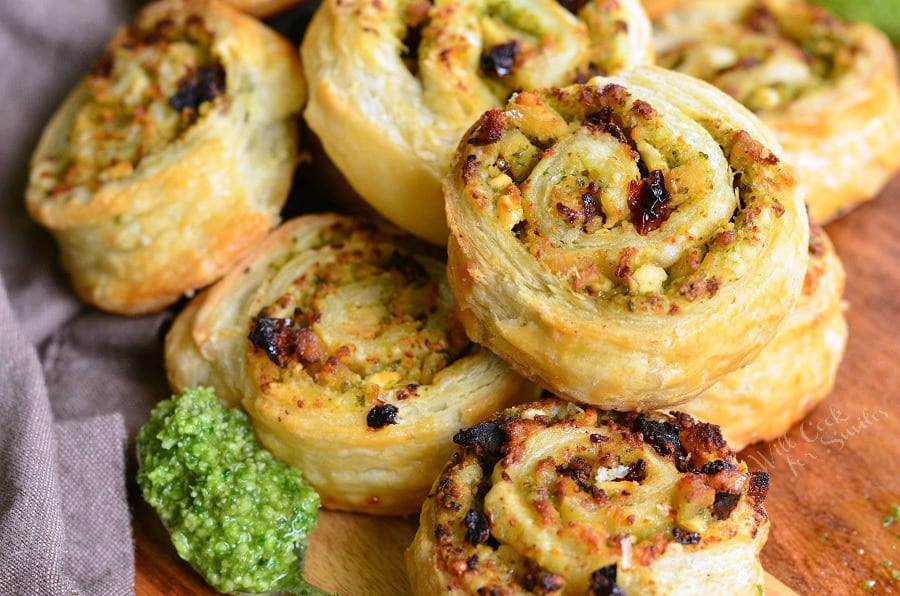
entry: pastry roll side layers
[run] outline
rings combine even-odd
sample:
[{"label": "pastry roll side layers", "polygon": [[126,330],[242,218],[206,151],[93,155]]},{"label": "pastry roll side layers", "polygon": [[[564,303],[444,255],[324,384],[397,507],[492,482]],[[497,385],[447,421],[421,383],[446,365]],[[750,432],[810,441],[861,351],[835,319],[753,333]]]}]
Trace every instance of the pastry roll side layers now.
[{"label": "pastry roll side layers", "polygon": [[679,406],[682,411],[719,426],[732,448],[739,450],[753,442],[771,440],[784,433],[831,392],[847,341],[848,330],[843,311],[842,299],[845,275],[841,262],[824,230],[813,223],[811,227],[809,250],[809,263],[800,299],[774,338],[749,365],[725,376],[697,398]]},{"label": "pastry roll side layers", "polygon": [[447,231],[440,186],[454,148],[463,132],[485,110],[503,103],[513,91],[574,82],[576,78],[612,72],[651,61],[652,44],[649,23],[637,0],[562,2],[551,0],[488,0],[481,2],[450,0],[325,0],[316,13],[302,42],[301,53],[310,84],[310,100],[303,117],[320,140],[324,151],[357,193],[387,219],[438,246],[447,243]]},{"label": "pastry roll side layers", "polygon": [[784,148],[786,158],[797,167],[799,182],[805,186],[811,217],[823,223],[875,196],[900,167],[900,86],[895,55],[888,39],[879,31],[866,24],[845,22],[831,16],[824,8],[799,0],[743,0],[723,3],[716,0],[678,0],[652,10],[659,64],[709,81],[751,108],[774,130]]},{"label": "pastry roll side layers", "polygon": [[807,263],[808,223],[794,177],[770,131],[737,102],[703,81],[654,67],[642,67],[618,77],[593,79],[589,84],[515,95],[505,108],[488,111],[464,136],[444,185],[450,229],[448,273],[469,337],[493,350],[523,374],[561,397],[610,409],[644,409],[672,406],[695,396],[725,374],[749,362],[772,337],[800,294]]},{"label": "pastry roll side layers", "polygon": [[764,576],[758,557],[768,535],[768,521],[763,505],[768,489],[768,475],[748,472],[746,465],[736,460],[715,426],[693,421],[689,415],[616,414],[551,399],[506,410],[494,420],[460,432],[455,439],[461,446],[443,470],[422,510],[419,530],[405,558],[414,594],[626,594],[661,595],[756,594]]},{"label": "pastry roll side layers", "polygon": [[388,515],[417,512],[432,482],[452,450],[452,434],[513,404],[535,399],[537,388],[513,373],[498,357],[469,342],[455,316],[455,305],[446,280],[445,261],[427,255],[420,240],[364,220],[332,215],[301,217],[283,224],[221,281],[193,300],[176,320],[166,340],[166,368],[174,389],[210,384],[227,403],[244,406],[264,447],[301,470],[329,508]]},{"label": "pastry roll side layers", "polygon": [[60,247],[62,261],[80,298],[103,309],[128,315],[160,310],[187,292],[220,278],[241,254],[275,225],[288,192],[296,160],[297,142],[296,116],[305,101],[305,84],[296,51],[287,41],[257,21],[213,0],[165,0],[145,6],[132,25],[119,29],[89,75],[72,92],[49,123],[32,158],[31,175],[25,201],[32,216],[53,233]]}]

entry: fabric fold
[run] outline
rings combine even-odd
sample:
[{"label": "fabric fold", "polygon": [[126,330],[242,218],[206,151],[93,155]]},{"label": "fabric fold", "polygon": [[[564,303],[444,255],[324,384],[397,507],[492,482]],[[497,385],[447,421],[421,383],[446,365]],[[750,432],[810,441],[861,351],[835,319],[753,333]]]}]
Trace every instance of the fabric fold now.
[{"label": "fabric fold", "polygon": [[5,381],[0,387],[0,493],[0,578],[0,593],[21,595],[90,594],[127,594],[133,590],[134,568],[130,521],[125,486],[125,455],[126,433],[122,416],[118,413],[54,423],[47,387],[37,353],[19,326],[3,285],[0,280],[0,377]]}]

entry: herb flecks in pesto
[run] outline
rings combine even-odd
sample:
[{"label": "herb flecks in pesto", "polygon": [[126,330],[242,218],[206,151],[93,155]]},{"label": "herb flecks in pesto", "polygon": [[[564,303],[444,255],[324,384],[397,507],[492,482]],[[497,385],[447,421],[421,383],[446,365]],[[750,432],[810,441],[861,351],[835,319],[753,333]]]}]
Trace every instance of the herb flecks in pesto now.
[{"label": "herb flecks in pesto", "polygon": [[159,403],[139,433],[137,440],[140,467],[138,482],[145,500],[155,509],[167,527],[178,554],[193,565],[213,588],[223,592],[263,592],[282,590],[311,593],[302,576],[302,562],[309,535],[317,523],[319,497],[303,478],[300,472],[277,459],[258,444],[245,414],[241,410],[222,407],[211,388],[196,388]]}]

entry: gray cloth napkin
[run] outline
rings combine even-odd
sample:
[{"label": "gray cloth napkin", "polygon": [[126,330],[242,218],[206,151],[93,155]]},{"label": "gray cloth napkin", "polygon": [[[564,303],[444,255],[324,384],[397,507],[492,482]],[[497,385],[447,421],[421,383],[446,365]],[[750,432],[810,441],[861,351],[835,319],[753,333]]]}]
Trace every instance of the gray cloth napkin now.
[{"label": "gray cloth napkin", "polygon": [[159,332],[167,315],[130,319],[104,314],[80,305],[69,290],[68,283],[56,264],[56,249],[51,237],[29,221],[22,205],[28,158],[47,119],[87,68],[117,25],[127,22],[135,6],[111,0],[35,1],[0,0],[0,140],[0,408],[0,594],[30,595],[81,594],[129,594],[134,592],[134,555],[126,482],[134,477],[130,439],[155,402],[168,396],[162,367]]}]

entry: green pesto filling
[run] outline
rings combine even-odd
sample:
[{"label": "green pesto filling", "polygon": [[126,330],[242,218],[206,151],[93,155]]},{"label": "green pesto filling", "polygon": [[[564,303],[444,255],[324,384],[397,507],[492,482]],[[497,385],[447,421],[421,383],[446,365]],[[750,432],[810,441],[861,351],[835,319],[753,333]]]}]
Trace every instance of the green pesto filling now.
[{"label": "green pesto filling", "polygon": [[219,403],[212,389],[196,388],[158,404],[138,434],[137,443],[140,466],[138,482],[144,498],[157,512],[167,527],[178,554],[195,567],[212,587],[222,592],[248,592],[255,593],[284,590],[300,593],[315,593],[302,578],[302,562],[309,535],[316,525],[320,499],[298,471],[278,459],[259,445],[244,412],[236,408],[228,409]]}]

